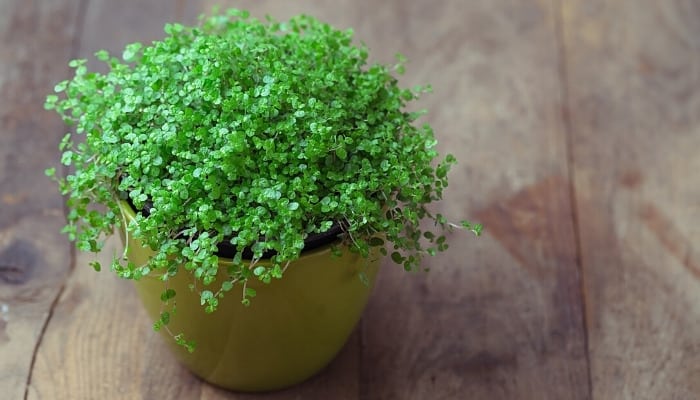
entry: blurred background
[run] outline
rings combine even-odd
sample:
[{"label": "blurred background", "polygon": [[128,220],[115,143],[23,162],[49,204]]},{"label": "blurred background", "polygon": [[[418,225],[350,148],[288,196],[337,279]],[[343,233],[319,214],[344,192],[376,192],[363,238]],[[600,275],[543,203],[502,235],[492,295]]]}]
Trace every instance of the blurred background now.
[{"label": "blurred background", "polygon": [[[0,394],[6,399],[246,399],[696,399],[700,398],[700,89],[700,2],[692,0],[456,0],[218,1],[172,0],[0,0]],[[444,202],[435,206],[452,219],[471,219],[485,224],[485,235],[478,239],[459,232],[450,236],[450,252],[425,261],[430,273],[406,273],[386,262],[365,316],[341,354],[322,374],[295,388],[261,396],[228,393],[204,384],[179,367],[156,336],[129,283],[87,267],[91,257],[76,253],[59,231],[64,221],[63,200],[42,171],[59,160],[57,145],[66,130],[57,116],[43,110],[43,100],[57,82],[70,77],[69,59],[90,57],[101,48],[120,54],[126,43],[161,39],[164,22],[194,23],[215,5],[247,9],[260,18],[268,14],[281,21],[299,13],[311,14],[339,28],[353,28],[357,39],[369,45],[372,60],[391,64],[397,52],[409,58],[403,85],[431,84],[434,90],[420,101],[444,151],[457,157]]]}]

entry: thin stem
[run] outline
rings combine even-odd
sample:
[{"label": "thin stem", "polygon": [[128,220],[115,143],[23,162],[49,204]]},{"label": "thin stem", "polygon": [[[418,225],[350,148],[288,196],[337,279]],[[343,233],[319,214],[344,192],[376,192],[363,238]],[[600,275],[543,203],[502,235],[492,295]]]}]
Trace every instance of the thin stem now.
[{"label": "thin stem", "polygon": [[129,247],[129,233],[127,219],[122,207],[119,207],[121,218],[122,216],[122,220],[123,228],[125,233],[125,237],[124,250],[122,256],[123,259],[127,259],[127,255]]},{"label": "thin stem", "polygon": [[282,274],[284,274],[289,266],[291,262],[292,261],[287,261],[285,265],[282,270]]},{"label": "thin stem", "polygon": [[242,291],[243,295],[242,300],[245,301],[246,299],[246,292],[247,284],[248,280],[247,279],[243,281],[243,289]]}]

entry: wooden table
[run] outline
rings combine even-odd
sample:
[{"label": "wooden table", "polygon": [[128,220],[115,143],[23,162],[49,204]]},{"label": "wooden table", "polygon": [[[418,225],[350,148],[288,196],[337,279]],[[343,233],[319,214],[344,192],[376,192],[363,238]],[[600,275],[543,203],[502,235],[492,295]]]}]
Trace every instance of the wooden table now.
[{"label": "wooden table", "polygon": [[214,3],[188,0],[2,0],[0,8],[0,398],[5,399],[561,399],[700,399],[700,64],[700,3],[696,1],[569,0],[323,1],[236,1],[259,16],[269,13],[280,19],[303,11],[343,27],[354,27],[358,38],[370,45],[376,60],[390,62],[398,50],[410,58],[405,84],[432,83],[435,92],[423,101],[443,148],[461,160],[451,175],[451,186],[440,210],[456,219],[466,217],[484,222],[487,234],[478,241],[466,235],[452,235],[450,252],[428,261],[431,273],[407,274],[386,263],[364,318],[342,353],[323,373],[296,388],[258,396],[228,393],[203,383],[178,366],[153,331],[129,284],[106,272],[96,273],[87,266],[90,257],[76,253],[59,231],[64,221],[63,201],[42,170],[58,160],[57,144],[65,131],[58,117],[42,110],[43,99],[57,81],[69,77],[68,59],[88,56],[102,47],[118,52],[127,42],[159,39],[164,21],[191,22]]}]

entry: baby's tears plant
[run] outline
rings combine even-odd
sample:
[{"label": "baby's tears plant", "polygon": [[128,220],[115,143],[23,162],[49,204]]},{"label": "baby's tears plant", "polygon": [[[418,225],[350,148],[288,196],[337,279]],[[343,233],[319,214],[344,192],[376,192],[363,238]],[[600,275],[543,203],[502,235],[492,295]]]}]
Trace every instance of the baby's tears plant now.
[{"label": "baby's tears plant", "polygon": [[[300,256],[307,235],[328,231],[335,223],[343,228],[343,241],[350,250],[368,258],[373,247],[409,271],[419,268],[422,257],[448,248],[443,231],[454,226],[439,214],[432,214],[425,206],[442,198],[453,156],[439,158],[432,127],[416,123],[422,113],[405,110],[426,88],[402,88],[394,75],[403,73],[403,58],[394,66],[368,63],[368,48],[353,43],[353,32],[338,30],[309,16],[298,16],[285,23],[252,19],[245,11],[231,10],[223,14],[201,19],[199,26],[165,25],[165,39],[146,45],[135,43],[127,45],[120,59],[100,50],[95,56],[109,66],[107,74],[88,71],[85,60],[70,61],[74,77],[55,86],[56,93],[47,97],[46,108],[57,111],[74,130],[61,141],[62,163],[71,168],[65,177],[56,178],[70,210],[65,231],[81,251],[100,252],[106,235],[125,224],[118,202],[128,200],[138,212],[125,231],[154,250],[156,255],[145,265],[136,265],[116,256],[111,266],[122,278],[137,279],[150,274],[164,280],[163,301],[172,306],[177,294],[166,286],[168,279],[176,274],[191,274],[206,312],[214,312],[221,297],[240,283],[244,304],[257,294],[245,284],[253,278],[266,282],[283,277],[286,266]],[[238,249],[224,284],[213,285],[219,268],[217,249],[226,240]],[[166,326],[171,314],[164,310],[155,328]],[[481,227],[465,222],[459,225],[479,234]],[[269,251],[275,252],[267,263],[257,263]],[[243,260],[243,249],[252,251],[252,260]],[[429,230],[421,227],[423,219],[435,223]],[[46,172],[55,177],[55,168]]]}]

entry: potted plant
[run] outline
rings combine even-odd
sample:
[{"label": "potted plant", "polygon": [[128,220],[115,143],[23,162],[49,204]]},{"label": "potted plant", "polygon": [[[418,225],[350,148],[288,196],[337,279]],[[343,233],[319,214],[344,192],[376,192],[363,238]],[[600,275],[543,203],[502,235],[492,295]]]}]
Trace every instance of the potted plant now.
[{"label": "potted plant", "polygon": [[[405,110],[426,88],[402,89],[394,75],[403,72],[403,58],[393,67],[368,63],[367,47],[353,44],[352,31],[340,31],[309,16],[298,16],[284,23],[257,21],[243,11],[233,10],[201,19],[199,26],[165,25],[165,38],[145,46],[138,43],[127,45],[120,60],[101,50],[95,56],[109,65],[109,73],[88,72],[85,60],[71,60],[75,76],[58,84],[45,103],[75,129],[61,141],[62,163],[73,168],[65,177],[57,177],[54,168],[47,170],[67,197],[68,213],[64,230],[80,251],[101,252],[106,237],[118,229],[125,246],[125,253],[114,257],[111,267],[120,277],[133,280],[147,309],[154,319],[154,328],[173,338],[170,342],[179,360],[206,380],[226,388],[248,391],[279,389],[308,378],[328,363],[343,345],[360,316],[375,278],[379,256],[386,256],[409,271],[419,269],[422,257],[448,248],[442,232],[458,226],[479,233],[482,227],[465,222],[455,225],[425,207],[442,197],[454,156],[439,158],[431,126],[415,123],[422,113]],[[435,224],[425,229],[422,220]]]}]

